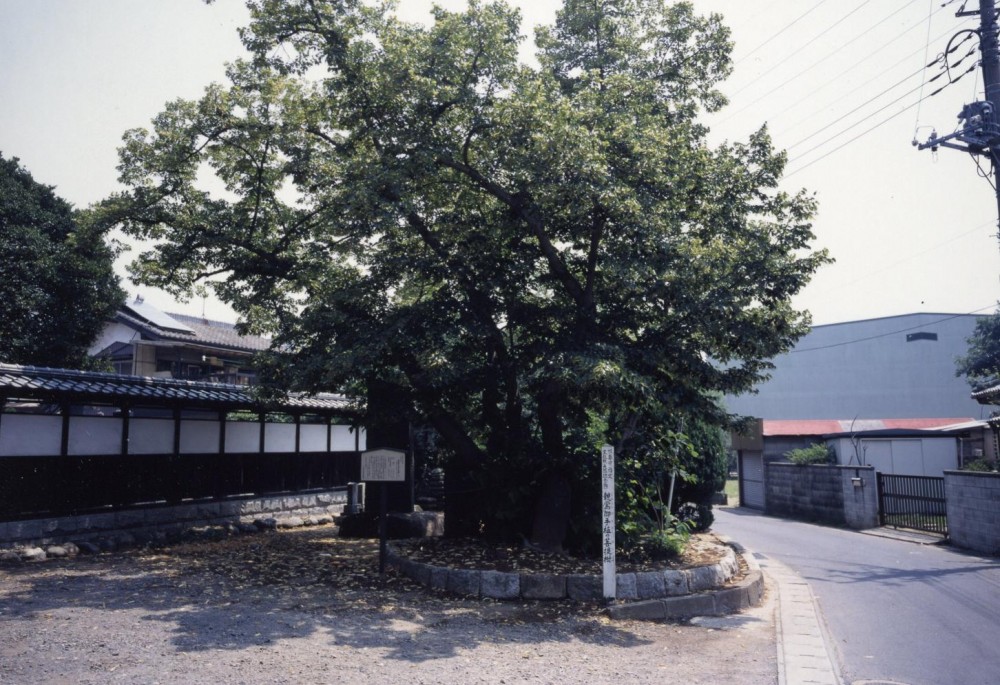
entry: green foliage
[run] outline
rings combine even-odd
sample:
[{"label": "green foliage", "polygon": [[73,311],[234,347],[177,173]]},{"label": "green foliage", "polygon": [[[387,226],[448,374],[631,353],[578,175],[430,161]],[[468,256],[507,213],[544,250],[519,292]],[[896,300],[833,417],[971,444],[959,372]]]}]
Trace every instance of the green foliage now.
[{"label": "green foliage", "polygon": [[997,470],[997,466],[996,462],[985,458],[980,458],[972,460],[963,463],[962,470],[978,472],[992,472]]},{"label": "green foliage", "polygon": [[671,475],[676,470],[678,481],[693,477],[680,468],[683,452],[690,456],[693,446],[685,434],[661,429],[658,435],[647,435],[649,442],[643,442],[640,447],[628,451],[619,459],[616,474],[616,515],[618,526],[617,544],[628,556],[648,545],[649,535],[656,534],[661,537],[674,527],[677,520],[669,510],[669,491]]},{"label": "green foliage", "polygon": [[[716,425],[727,420],[714,398],[750,389],[808,327],[808,316],[793,309],[790,301],[827,257],[809,249],[814,199],[804,192],[791,195],[777,188],[786,161],[762,128],[746,141],[710,147],[697,116],[724,106],[717,84],[731,72],[729,33],[717,15],[699,17],[689,3],[620,0],[568,1],[552,26],[537,32],[538,66],[519,64],[520,16],[503,2],[472,2],[464,12],[435,9],[432,27],[403,23],[384,4],[347,0],[253,0],[251,25],[241,34],[253,59],[231,65],[228,86],[212,85],[199,101],[172,101],[147,130],[129,131],[120,155],[124,192],[101,204],[102,219],[156,245],[132,266],[140,281],[184,294],[211,275],[213,289],[254,328],[276,336],[264,374],[278,388],[363,392],[375,381],[388,388],[448,446],[448,490],[466,492],[462,514],[449,518],[449,531],[528,532],[541,493],[565,486],[573,491],[571,507],[557,507],[579,543],[596,528],[595,458],[602,441],[614,443],[623,459],[653,460],[636,469],[644,478],[660,471],[678,426],[656,429],[657,421],[679,411]],[[228,190],[224,197],[200,184],[209,170]],[[646,482],[635,507],[646,507],[660,482]],[[653,519],[666,522],[669,512],[653,509]]]},{"label": "green foliage", "polygon": [[725,486],[728,473],[729,456],[725,444],[723,432],[720,428],[693,420],[687,430],[693,445],[694,449],[686,454],[686,458],[682,463],[683,470],[692,477],[679,481],[675,487],[674,500],[675,508],[674,513],[679,515],[680,505],[689,504],[694,507],[695,514],[687,517],[693,521],[691,528],[695,531],[707,530],[715,519],[712,510],[712,499],[715,493],[722,491]]},{"label": "green foliage", "polygon": [[969,349],[967,354],[956,359],[956,376],[965,376],[975,392],[1000,384],[1000,310],[991,315],[979,318],[972,336],[967,341]]},{"label": "green foliage", "polygon": [[635,559],[646,558],[656,560],[674,558],[683,553],[691,534],[691,529],[688,524],[672,517],[669,525],[661,529],[654,530],[642,537],[636,549],[632,550],[629,556]]},{"label": "green foliage", "polygon": [[824,444],[815,443],[808,447],[791,450],[785,454],[785,455],[791,463],[799,465],[811,465],[835,463],[836,457],[832,447]]},{"label": "green foliage", "polygon": [[87,221],[87,216],[74,213],[69,203],[56,196],[51,187],[38,184],[16,158],[6,159],[0,156],[0,303],[0,362],[70,368],[92,368],[93,364],[87,355],[88,347],[125,298],[113,270],[113,252],[104,239],[104,233]]}]

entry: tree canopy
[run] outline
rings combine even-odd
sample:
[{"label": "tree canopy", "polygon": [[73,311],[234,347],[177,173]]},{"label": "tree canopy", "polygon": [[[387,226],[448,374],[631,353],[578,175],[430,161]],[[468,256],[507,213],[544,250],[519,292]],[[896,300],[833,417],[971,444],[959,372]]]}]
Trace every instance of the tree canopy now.
[{"label": "tree canopy", "polygon": [[977,391],[1000,384],[1000,311],[991,315],[978,318],[972,337],[967,340],[969,347],[968,353],[956,360],[956,375],[965,376],[971,387]]},{"label": "tree canopy", "polygon": [[519,63],[520,16],[505,3],[472,1],[464,12],[435,9],[431,26],[408,24],[393,16],[392,4],[345,0],[251,0],[252,23],[241,34],[253,58],[230,66],[228,86],[211,85],[199,101],[172,101],[147,130],[129,131],[121,152],[121,178],[128,190],[104,202],[105,217],[135,236],[158,242],[134,264],[134,274],[145,283],[185,293],[206,277],[251,326],[276,335],[267,375],[281,388],[363,390],[379,383],[438,431],[456,458],[450,473],[468,473],[471,513],[461,520],[482,531],[542,535],[529,521],[537,496],[565,520],[577,493],[593,488],[597,447],[606,440],[624,450],[669,443],[686,415],[718,424],[726,419],[717,398],[749,390],[807,328],[809,318],[789,303],[827,256],[810,250],[813,198],[778,189],[786,155],[775,151],[764,128],[745,141],[709,147],[699,116],[726,104],[717,86],[731,71],[729,33],[717,15],[698,17],[689,3],[666,4],[663,0],[567,0],[554,26],[537,30],[537,65]]},{"label": "tree canopy", "polygon": [[88,366],[87,350],[103,326],[123,302],[125,295],[113,270],[113,253],[101,232],[78,221],[70,205],[54,193],[53,188],[37,183],[16,158],[6,159],[0,156],[0,318],[0,362],[83,369]]}]

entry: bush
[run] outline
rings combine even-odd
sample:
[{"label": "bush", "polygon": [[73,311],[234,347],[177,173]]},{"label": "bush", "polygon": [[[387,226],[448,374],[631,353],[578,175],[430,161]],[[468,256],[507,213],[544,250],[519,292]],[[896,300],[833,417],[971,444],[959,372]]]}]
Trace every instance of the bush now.
[{"label": "bush", "polygon": [[977,472],[993,472],[997,470],[997,466],[995,462],[982,458],[978,458],[964,463],[961,470]]},{"label": "bush", "polygon": [[834,463],[836,460],[836,455],[832,448],[823,444],[815,443],[809,447],[791,450],[784,455],[791,463],[799,465],[810,465]]}]

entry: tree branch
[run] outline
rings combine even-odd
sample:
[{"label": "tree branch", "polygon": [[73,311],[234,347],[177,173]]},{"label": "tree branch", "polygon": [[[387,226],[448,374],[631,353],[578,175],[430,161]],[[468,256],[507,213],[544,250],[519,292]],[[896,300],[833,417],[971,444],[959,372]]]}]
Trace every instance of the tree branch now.
[{"label": "tree branch", "polygon": [[562,284],[571,298],[582,308],[586,308],[586,299],[585,290],[563,261],[558,250],[553,244],[544,229],[544,223],[536,208],[525,193],[512,193],[495,182],[489,179],[469,164],[445,156],[436,160],[441,165],[459,172],[467,177],[488,193],[508,206],[514,213],[526,223],[535,237],[551,271]]}]

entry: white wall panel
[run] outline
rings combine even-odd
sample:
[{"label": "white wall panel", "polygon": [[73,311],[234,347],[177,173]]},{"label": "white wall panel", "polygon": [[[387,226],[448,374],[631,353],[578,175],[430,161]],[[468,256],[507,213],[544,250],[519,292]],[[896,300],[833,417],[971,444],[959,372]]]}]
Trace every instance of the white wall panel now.
[{"label": "white wall panel", "polygon": [[179,447],[182,454],[203,453],[217,453],[219,448],[220,422],[212,421],[188,420],[190,421],[182,421]]},{"label": "white wall panel", "polygon": [[120,454],[121,450],[122,428],[122,419],[116,418],[77,416],[70,416],[68,454],[74,455]]},{"label": "white wall panel", "polygon": [[19,414],[4,414],[0,420],[0,456],[34,456],[59,455],[61,446],[62,416]]},{"label": "white wall panel", "polygon": [[302,424],[300,427],[300,451],[305,452],[319,452],[326,451],[327,447],[327,440],[328,426],[319,424]]},{"label": "white wall panel", "polygon": [[157,419],[139,418],[130,420],[129,427],[129,454],[168,454],[173,452],[174,424],[173,419]]},{"label": "white wall panel", "polygon": [[295,424],[289,424],[267,423],[265,426],[265,452],[294,452],[295,448]]},{"label": "white wall panel", "polygon": [[[345,425],[332,425],[331,447],[331,451],[354,451],[356,448],[356,436],[351,426]],[[366,449],[362,443],[361,450]]]},{"label": "white wall panel", "polygon": [[260,425],[257,423],[245,422],[227,422],[226,427],[226,453],[255,452],[259,452],[259,435]]}]

